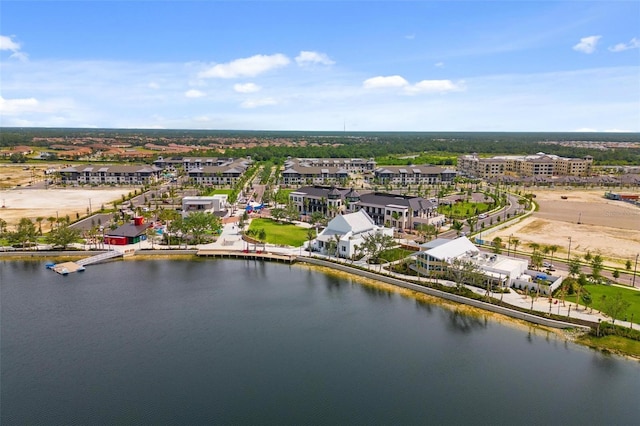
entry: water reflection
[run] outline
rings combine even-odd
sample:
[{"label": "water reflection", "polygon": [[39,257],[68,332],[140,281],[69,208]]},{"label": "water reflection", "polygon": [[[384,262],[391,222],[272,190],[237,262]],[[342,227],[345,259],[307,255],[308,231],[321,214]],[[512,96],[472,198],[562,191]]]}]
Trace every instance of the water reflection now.
[{"label": "water reflection", "polygon": [[363,284],[359,286],[363,291],[367,295],[373,298],[377,299],[383,297],[390,299],[392,298],[394,292],[390,290],[374,285]]},{"label": "water reflection", "polygon": [[344,280],[334,275],[330,274],[325,274],[324,277],[325,285],[328,290],[331,291],[340,289],[341,285],[342,284]]},{"label": "water reflection", "polygon": [[488,321],[486,316],[480,317],[473,316],[462,312],[456,309],[457,310],[448,310],[444,311],[447,317],[447,329],[457,332],[466,334],[476,330],[482,330],[488,328]]},{"label": "water reflection", "polygon": [[418,299],[415,300],[415,305],[418,310],[425,312],[431,315],[434,311],[434,305],[431,303]]}]

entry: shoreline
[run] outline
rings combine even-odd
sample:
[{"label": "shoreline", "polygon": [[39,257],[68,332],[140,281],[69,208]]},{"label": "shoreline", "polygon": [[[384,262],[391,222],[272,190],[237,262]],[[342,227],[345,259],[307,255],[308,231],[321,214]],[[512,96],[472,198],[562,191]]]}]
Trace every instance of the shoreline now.
[{"label": "shoreline", "polygon": [[[530,332],[537,330],[560,337],[566,341],[570,341],[583,347],[627,358],[631,360],[640,361],[640,357],[603,346],[594,345],[592,341],[584,341],[580,338],[587,333],[585,326],[573,324],[569,327],[560,328],[530,321],[524,318],[490,310],[461,301],[453,300],[391,283],[385,281],[379,278],[391,278],[386,276],[369,277],[358,274],[356,270],[345,270],[325,265],[301,261],[295,262],[300,266],[326,274],[330,274],[349,279],[361,285],[414,299],[417,303],[426,303],[441,307],[451,312],[460,312],[477,318],[490,319],[499,323]],[[76,259],[94,255],[100,251],[84,251],[50,252],[41,251],[27,254],[12,252],[0,253],[0,261],[35,261],[40,258],[47,258],[51,260],[64,260]],[[120,260],[129,261],[160,260],[208,260],[195,255],[198,250],[163,250],[145,250],[141,253],[124,258],[112,260],[104,263]],[[374,272],[366,271],[374,275],[380,275]],[[542,316],[532,315],[544,320]]]}]

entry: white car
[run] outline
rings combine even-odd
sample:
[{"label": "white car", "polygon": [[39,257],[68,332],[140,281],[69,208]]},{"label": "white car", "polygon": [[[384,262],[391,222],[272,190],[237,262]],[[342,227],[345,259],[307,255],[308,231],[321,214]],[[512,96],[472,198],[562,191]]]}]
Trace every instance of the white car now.
[{"label": "white car", "polygon": [[481,213],[483,214],[479,214],[478,217],[478,219],[483,219],[487,218],[487,214]]}]

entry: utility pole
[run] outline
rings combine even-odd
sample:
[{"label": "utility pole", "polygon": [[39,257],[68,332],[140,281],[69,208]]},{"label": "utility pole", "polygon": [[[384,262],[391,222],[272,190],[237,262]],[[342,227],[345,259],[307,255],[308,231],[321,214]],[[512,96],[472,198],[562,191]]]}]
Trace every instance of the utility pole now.
[{"label": "utility pole", "polygon": [[568,254],[567,259],[568,263],[570,260],[570,255],[571,247],[572,237],[570,236],[568,237],[569,241]]},{"label": "utility pole", "polygon": [[634,273],[632,287],[635,287],[635,283],[636,275],[637,271],[638,259],[640,255],[640,253],[636,255],[634,271]]}]

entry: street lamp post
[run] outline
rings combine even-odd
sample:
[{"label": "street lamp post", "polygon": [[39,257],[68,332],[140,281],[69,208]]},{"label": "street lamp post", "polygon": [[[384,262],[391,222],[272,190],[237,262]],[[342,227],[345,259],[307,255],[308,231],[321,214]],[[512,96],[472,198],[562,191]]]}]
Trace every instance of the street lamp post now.
[{"label": "street lamp post", "polygon": [[570,236],[568,237],[569,241],[568,254],[567,259],[568,263],[570,260],[570,255],[571,247],[572,237]]},{"label": "street lamp post", "polygon": [[635,280],[637,271],[638,259],[640,255],[640,253],[636,255],[634,270],[634,274],[633,278],[632,287],[635,287]]}]

